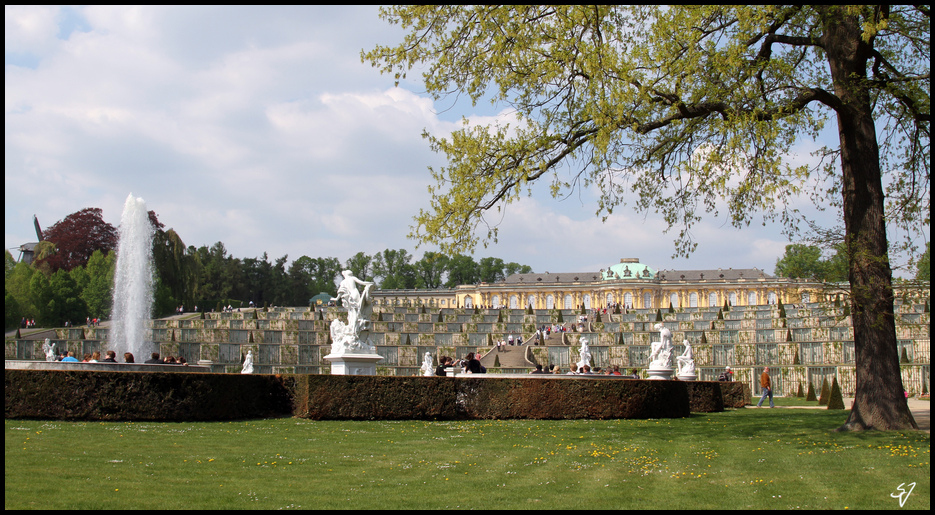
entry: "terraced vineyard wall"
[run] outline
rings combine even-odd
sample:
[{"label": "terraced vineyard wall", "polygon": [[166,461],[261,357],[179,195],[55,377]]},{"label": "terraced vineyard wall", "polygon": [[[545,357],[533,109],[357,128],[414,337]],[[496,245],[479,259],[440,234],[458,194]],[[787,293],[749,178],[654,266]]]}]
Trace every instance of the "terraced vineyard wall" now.
[{"label": "terraced vineyard wall", "polygon": [[[757,377],[763,366],[770,366],[776,395],[794,395],[801,384],[806,392],[810,381],[818,389],[823,379],[836,378],[845,396],[854,394],[854,332],[843,308],[817,303],[784,306],[785,317],[776,305],[734,307],[726,311],[714,308],[685,308],[672,313],[654,310],[630,310],[625,313],[590,312],[585,315],[575,310],[445,309],[422,307],[390,307],[374,309],[370,339],[383,358],[376,369],[379,375],[418,376],[424,354],[462,358],[470,352],[484,354],[493,350],[497,341],[520,337],[530,346],[532,360],[544,366],[557,365],[565,371],[578,360],[579,337],[588,337],[594,367],[618,366],[622,370],[638,369],[644,378],[651,344],[659,335],[653,328],[658,315],[672,332],[676,355],[683,353],[683,340],[691,341],[699,380],[715,380],[727,365],[735,371],[734,379],[748,384],[755,396],[759,391]],[[330,364],[322,358],[330,353],[330,322],[347,315],[339,309],[280,308],[230,313],[212,313],[152,321],[151,336],[163,356],[184,356],[189,362],[210,361],[215,372],[240,372],[241,360],[248,350],[253,350],[256,374],[330,374]],[[913,394],[930,391],[930,315],[925,304],[897,304],[897,332],[904,385]],[[107,350],[107,327],[56,329],[56,347],[74,350],[76,355]],[[14,339],[5,341],[5,359],[43,359],[42,340]],[[497,368],[490,363],[488,373],[526,373],[531,367]],[[532,343],[537,329],[549,327],[551,335],[539,344]]]}]

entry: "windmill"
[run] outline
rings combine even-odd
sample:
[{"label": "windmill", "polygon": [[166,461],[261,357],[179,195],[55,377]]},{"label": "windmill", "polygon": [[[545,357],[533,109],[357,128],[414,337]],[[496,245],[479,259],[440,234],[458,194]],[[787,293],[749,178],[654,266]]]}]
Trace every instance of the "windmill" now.
[{"label": "windmill", "polygon": [[[36,215],[34,215],[33,220],[38,242],[21,244],[18,249],[20,253],[19,261],[29,264],[33,261],[35,253],[35,248],[39,242],[44,240],[42,232]],[[10,250],[16,249],[15,247]]]}]

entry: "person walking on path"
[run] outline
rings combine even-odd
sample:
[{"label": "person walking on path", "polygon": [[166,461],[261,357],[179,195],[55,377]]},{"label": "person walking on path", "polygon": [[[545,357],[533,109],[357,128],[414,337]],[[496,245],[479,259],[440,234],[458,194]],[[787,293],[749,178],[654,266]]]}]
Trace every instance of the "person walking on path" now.
[{"label": "person walking on path", "polygon": [[769,397],[770,408],[774,408],[773,397],[770,378],[768,371],[768,368],[764,368],[763,372],[760,377],[760,383],[762,390],[762,395],[756,407],[761,407],[763,403],[767,396]]}]

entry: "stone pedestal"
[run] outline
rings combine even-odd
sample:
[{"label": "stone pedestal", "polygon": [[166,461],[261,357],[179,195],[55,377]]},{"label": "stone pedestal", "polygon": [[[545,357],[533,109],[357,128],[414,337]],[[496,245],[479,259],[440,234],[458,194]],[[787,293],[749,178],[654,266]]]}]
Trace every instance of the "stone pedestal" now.
[{"label": "stone pedestal", "polygon": [[691,374],[680,374],[676,376],[679,380],[686,381],[694,381],[697,379],[697,375],[693,373]]},{"label": "stone pedestal", "polygon": [[375,369],[377,362],[384,358],[377,354],[357,354],[347,353],[342,355],[329,354],[323,358],[331,363],[331,375],[376,375]]},{"label": "stone pedestal", "polygon": [[664,367],[662,368],[650,368],[647,370],[649,379],[654,380],[670,380],[673,374],[674,369],[670,367]]}]

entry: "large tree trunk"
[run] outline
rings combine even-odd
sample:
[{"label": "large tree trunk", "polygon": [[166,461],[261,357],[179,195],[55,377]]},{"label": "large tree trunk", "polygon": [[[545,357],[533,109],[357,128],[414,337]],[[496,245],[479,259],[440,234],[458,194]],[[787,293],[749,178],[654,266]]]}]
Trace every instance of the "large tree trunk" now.
[{"label": "large tree trunk", "polygon": [[870,45],[862,40],[859,19],[831,8],[826,14],[823,41],[830,65],[835,94],[842,103],[836,107],[842,160],[844,225],[849,259],[850,298],[856,357],[856,388],[854,405],[846,422],[839,430],[856,430],[875,429],[886,430],[918,428],[908,408],[900,373],[895,324],[891,268],[888,259],[888,245],[884,212],[884,196],[876,135],[869,92],[865,86]]}]

